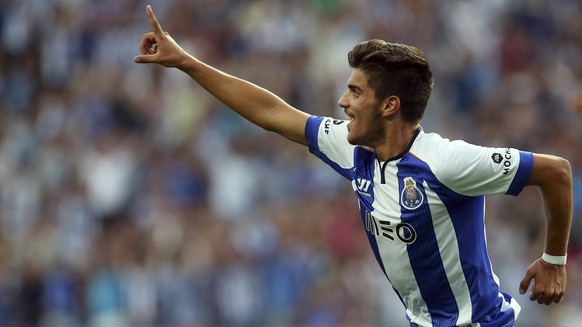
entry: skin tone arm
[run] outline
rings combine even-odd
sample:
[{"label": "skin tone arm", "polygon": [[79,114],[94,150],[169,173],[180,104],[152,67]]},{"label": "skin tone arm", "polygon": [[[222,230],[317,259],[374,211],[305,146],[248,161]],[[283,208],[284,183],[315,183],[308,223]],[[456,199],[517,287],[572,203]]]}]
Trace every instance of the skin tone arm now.
[{"label": "skin tone arm", "polygon": [[[566,256],[571,225],[573,205],[572,184],[572,175],[570,165],[566,159],[548,155],[534,154],[534,165],[532,173],[527,184],[539,187],[544,205],[546,220],[546,236],[544,253],[555,256]],[[541,304],[559,303],[564,295],[566,284],[566,270],[565,265],[556,265],[548,263],[540,258],[533,263],[527,270],[519,288],[521,294],[525,294],[533,280],[533,284],[529,296],[532,301],[536,301]]]},{"label": "skin tone arm", "polygon": [[278,133],[292,141],[306,145],[304,129],[309,115],[299,110],[294,108],[272,93],[256,85],[220,71],[196,59],[181,48],[168,33],[163,31],[149,4],[145,9],[153,31],[143,35],[140,45],[140,54],[133,59],[137,63],[156,63],[164,66],[177,68],[184,72],[210,93],[226,105],[246,119],[267,130]]}]

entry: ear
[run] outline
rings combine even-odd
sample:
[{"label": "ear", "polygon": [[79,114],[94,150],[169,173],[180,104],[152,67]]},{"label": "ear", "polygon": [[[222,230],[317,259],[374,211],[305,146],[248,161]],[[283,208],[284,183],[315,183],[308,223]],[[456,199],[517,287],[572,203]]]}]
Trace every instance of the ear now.
[{"label": "ear", "polygon": [[391,116],[395,114],[400,108],[400,99],[396,96],[390,96],[384,100],[383,103],[383,116]]}]

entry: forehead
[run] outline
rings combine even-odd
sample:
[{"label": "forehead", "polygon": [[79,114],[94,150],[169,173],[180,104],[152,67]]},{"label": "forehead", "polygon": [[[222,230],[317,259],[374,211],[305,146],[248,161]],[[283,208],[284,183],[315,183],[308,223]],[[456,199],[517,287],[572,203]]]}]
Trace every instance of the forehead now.
[{"label": "forehead", "polygon": [[353,69],[351,74],[348,80],[348,85],[351,86],[355,86],[363,90],[368,89],[369,89],[367,79],[368,81],[367,76],[365,72],[360,69],[357,68]]}]

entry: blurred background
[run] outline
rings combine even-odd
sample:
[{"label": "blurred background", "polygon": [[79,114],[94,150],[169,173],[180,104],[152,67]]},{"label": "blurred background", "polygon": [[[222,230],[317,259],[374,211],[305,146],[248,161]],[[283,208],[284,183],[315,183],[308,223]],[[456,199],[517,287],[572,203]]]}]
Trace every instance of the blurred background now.
[{"label": "blurred background", "polygon": [[[362,228],[350,183],[308,153],[306,149],[253,126],[233,114],[177,70],[133,63],[142,34],[150,31],[142,0],[0,0],[0,326],[128,326],[408,326],[402,305],[375,262]],[[517,197],[497,195],[486,198],[489,253],[503,289],[514,295],[523,307],[518,326],[573,326],[582,324],[582,260],[581,256],[582,178],[582,1],[578,0],[475,0],[453,1],[405,0],[250,0],[151,0],[162,26],[187,50],[220,69],[262,85],[295,106],[313,114],[344,118],[337,104],[349,76],[346,53],[359,41],[375,38],[414,45],[424,51],[436,76],[436,86],[423,125],[425,130],[487,146],[507,146],[569,158],[574,174],[575,212],[569,252],[567,292],[561,305],[541,306],[518,294],[519,281],[530,263],[543,253],[544,217],[538,190],[528,188]]]}]

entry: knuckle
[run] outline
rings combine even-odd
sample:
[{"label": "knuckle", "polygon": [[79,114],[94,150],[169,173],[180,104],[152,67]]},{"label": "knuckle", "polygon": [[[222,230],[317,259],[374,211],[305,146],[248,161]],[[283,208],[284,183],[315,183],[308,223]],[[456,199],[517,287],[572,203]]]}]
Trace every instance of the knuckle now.
[{"label": "knuckle", "polygon": [[542,289],[541,289],[538,287],[535,288],[531,290],[531,295],[536,297],[536,298],[543,294]]}]

